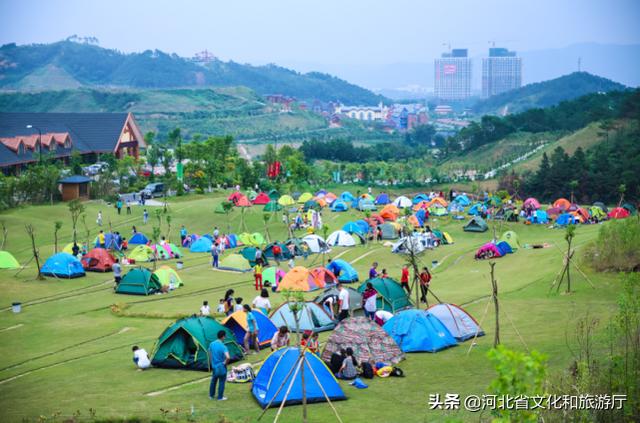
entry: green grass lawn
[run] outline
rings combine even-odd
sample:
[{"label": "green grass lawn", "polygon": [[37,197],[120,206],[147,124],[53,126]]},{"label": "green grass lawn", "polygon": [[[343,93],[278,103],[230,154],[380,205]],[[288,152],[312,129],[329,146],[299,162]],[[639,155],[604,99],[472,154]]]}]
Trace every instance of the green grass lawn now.
[{"label": "green grass lawn", "polygon": [[[208,400],[208,374],[204,372],[159,369],[137,372],[131,360],[131,345],[138,344],[150,352],[163,329],[172,322],[172,318],[126,317],[112,313],[110,304],[128,303],[127,312],[160,316],[196,313],[204,299],[215,305],[229,285],[240,284],[235,293],[250,302],[256,294],[252,286],[251,275],[211,270],[208,254],[187,254],[181,275],[185,286],[169,294],[146,297],[114,295],[111,274],[90,273],[81,279],[35,281],[36,267],[32,261],[17,277],[14,271],[0,271],[0,412],[2,422],[31,421],[58,413],[67,417],[79,412],[87,419],[92,408],[97,419],[135,417],[158,420],[164,416],[161,409],[180,410],[167,413],[167,419],[186,420],[193,406],[196,421],[215,421],[221,414],[235,421],[255,421],[261,411],[250,393],[250,385],[228,384],[225,403]],[[344,422],[416,422],[448,420],[478,421],[479,415],[460,411],[428,411],[428,395],[434,393],[484,394],[495,372],[485,355],[492,345],[494,316],[492,307],[486,307],[490,293],[489,264],[473,260],[474,250],[491,239],[491,231],[477,235],[461,231],[463,222],[444,217],[435,219],[431,225],[450,232],[456,243],[423,254],[424,264],[437,260],[432,287],[441,300],[462,305],[481,322],[487,336],[477,339],[477,346],[470,348],[470,341],[435,354],[411,354],[399,365],[407,377],[370,380],[369,389],[359,390],[340,382],[349,400],[334,403]],[[496,269],[502,310],[501,339],[506,346],[518,350],[535,349],[548,355],[550,375],[564,372],[573,360],[568,345],[575,347],[575,323],[587,313],[605,322],[615,309],[620,280],[614,275],[592,273],[585,264],[581,268],[595,285],[595,290],[574,272],[574,294],[566,295],[549,294],[550,285],[562,265],[563,231],[539,226],[504,224],[502,230],[515,229],[522,244],[548,242],[554,246],[546,249],[523,249],[497,261]],[[46,259],[53,251],[53,224],[62,220],[61,247],[71,240],[71,221],[65,204],[20,208],[0,215],[9,231],[6,247],[23,264],[30,259],[30,246],[23,225],[33,223],[41,255]],[[214,226],[240,233],[240,212],[234,211],[228,216],[212,213],[222,196],[193,196],[171,203],[172,239],[176,239],[181,223],[194,233],[212,232]],[[372,260],[398,279],[403,258],[390,253],[390,248],[375,244],[351,249],[336,249],[329,255],[351,261],[363,279]],[[142,225],[142,210],[136,206],[132,216],[118,216],[114,209],[98,202],[87,203],[87,221],[93,238],[97,231],[95,216],[102,209],[106,230],[110,221],[113,229],[129,236],[132,224],[149,235],[154,221],[153,213],[148,225]],[[336,421],[328,404],[309,405],[309,422]],[[357,212],[335,213],[324,211],[324,220],[332,230],[361,215]],[[579,252],[596,236],[598,225],[578,227],[575,243]],[[248,230],[264,232],[261,208],[255,207],[245,213]],[[272,238],[283,240],[287,235],[278,215],[268,224]],[[301,406],[286,407],[280,421],[301,422]],[[14,300],[26,303],[21,314],[12,314],[9,306]],[[257,364],[269,354],[265,351],[248,359]],[[319,265],[322,258],[311,256],[303,265]],[[282,302],[281,294],[271,294],[272,305]],[[273,420],[276,410],[269,410],[265,421]],[[85,232],[80,224],[80,239]]]}]

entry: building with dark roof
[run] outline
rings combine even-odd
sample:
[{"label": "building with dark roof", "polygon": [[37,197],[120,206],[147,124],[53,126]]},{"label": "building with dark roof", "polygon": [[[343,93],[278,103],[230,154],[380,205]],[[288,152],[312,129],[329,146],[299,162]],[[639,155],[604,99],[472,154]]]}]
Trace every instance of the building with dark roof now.
[{"label": "building with dark roof", "polygon": [[109,153],[121,158],[127,156],[139,157],[140,149],[146,146],[140,129],[131,113],[0,113],[0,167],[5,174],[18,174],[22,168],[30,163],[36,162],[44,155],[52,154],[57,158],[66,161],[74,151],[78,151],[88,161],[97,161],[100,154]]}]

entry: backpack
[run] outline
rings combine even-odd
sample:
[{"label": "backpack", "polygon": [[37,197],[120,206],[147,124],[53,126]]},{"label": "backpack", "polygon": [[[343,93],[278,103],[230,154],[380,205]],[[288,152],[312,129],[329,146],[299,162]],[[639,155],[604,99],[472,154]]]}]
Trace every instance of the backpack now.
[{"label": "backpack", "polygon": [[393,367],[390,376],[399,377],[404,377],[404,373],[401,369],[397,367]]},{"label": "backpack", "polygon": [[343,362],[343,358],[340,354],[336,353],[332,353],[330,360],[329,366],[333,374],[334,373],[335,374],[339,372]]},{"label": "backpack", "polygon": [[362,377],[367,379],[371,379],[374,377],[374,373],[373,368],[371,364],[367,362],[363,362],[362,364],[361,362],[362,372]]},{"label": "backpack", "polygon": [[253,368],[250,363],[245,363],[231,369],[227,376],[227,381],[234,383],[244,383],[251,382],[255,378],[255,374]]}]

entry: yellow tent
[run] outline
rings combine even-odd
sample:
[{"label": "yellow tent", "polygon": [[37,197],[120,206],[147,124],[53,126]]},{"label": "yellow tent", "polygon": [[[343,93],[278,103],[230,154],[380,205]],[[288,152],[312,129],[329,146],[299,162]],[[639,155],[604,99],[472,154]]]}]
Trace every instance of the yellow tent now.
[{"label": "yellow tent", "polygon": [[303,204],[307,202],[308,201],[313,199],[313,195],[311,193],[308,192],[302,193],[298,199],[298,203]]},{"label": "yellow tent", "polygon": [[173,285],[174,288],[179,288],[177,287],[183,286],[183,282],[177,272],[172,268],[165,265],[158,268],[154,273],[158,278],[161,284],[165,286]]},{"label": "yellow tent", "polygon": [[279,204],[282,206],[290,206],[295,204],[295,202],[293,198],[289,195],[282,195],[278,200],[278,204]]}]

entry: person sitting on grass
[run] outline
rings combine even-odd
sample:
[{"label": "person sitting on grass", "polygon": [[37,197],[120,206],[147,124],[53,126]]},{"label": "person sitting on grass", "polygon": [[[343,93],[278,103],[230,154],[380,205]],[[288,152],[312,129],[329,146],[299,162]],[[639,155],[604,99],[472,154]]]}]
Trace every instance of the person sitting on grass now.
[{"label": "person sitting on grass", "polygon": [[221,314],[225,314],[225,301],[222,297],[220,300],[219,298],[219,303],[217,307],[216,312]]},{"label": "person sitting on grass", "polygon": [[135,363],[139,370],[143,370],[149,368],[151,365],[147,352],[143,349],[142,349],[137,346],[132,346],[133,356],[133,362]]},{"label": "person sitting on grass", "polygon": [[346,356],[343,361],[339,371],[335,376],[339,379],[351,380],[356,378],[358,374],[357,369],[358,362],[354,356],[353,348],[349,347],[345,350]]},{"label": "person sitting on grass", "polygon": [[203,301],[203,304],[200,309],[200,315],[203,316],[210,316],[210,307],[208,301],[204,300],[206,301]]},{"label": "person sitting on grass", "polygon": [[255,317],[251,312],[251,308],[247,303],[243,307],[244,311],[246,314],[247,327],[247,331],[244,337],[244,346],[247,353],[250,351],[250,344],[253,344],[256,353],[259,353],[260,349],[258,338],[258,333],[259,329],[257,321]]},{"label": "person sitting on grass", "polygon": [[244,310],[244,308],[242,304],[243,302],[243,298],[241,297],[239,297],[235,299],[236,304],[234,305],[233,312],[242,311]]}]

